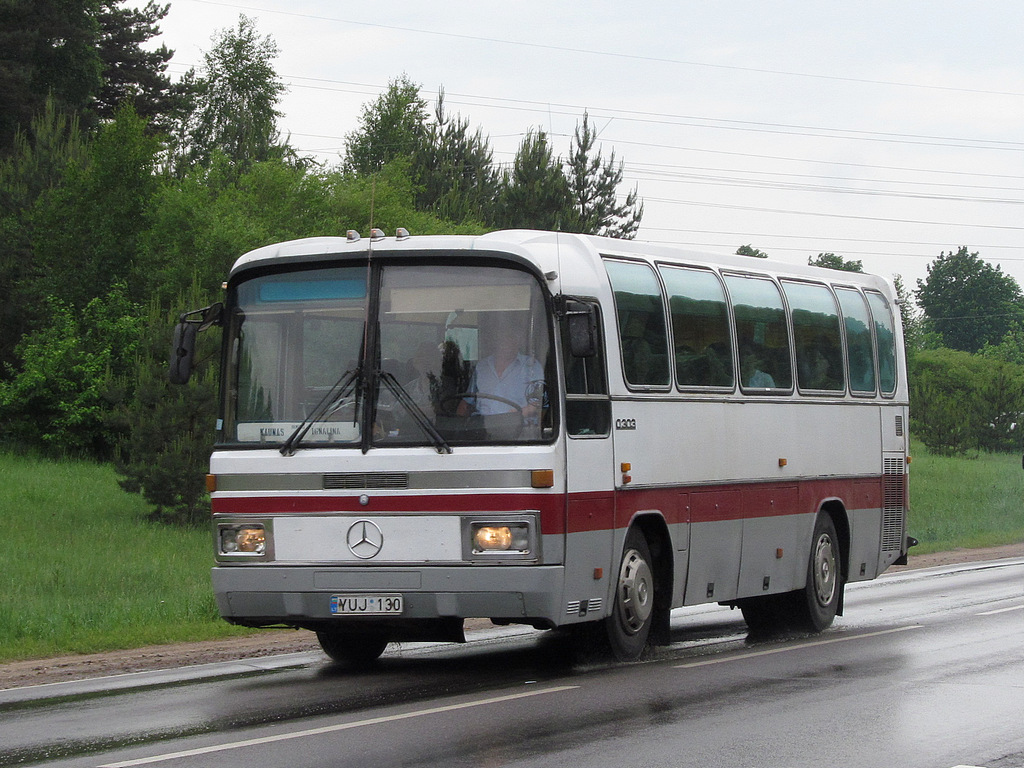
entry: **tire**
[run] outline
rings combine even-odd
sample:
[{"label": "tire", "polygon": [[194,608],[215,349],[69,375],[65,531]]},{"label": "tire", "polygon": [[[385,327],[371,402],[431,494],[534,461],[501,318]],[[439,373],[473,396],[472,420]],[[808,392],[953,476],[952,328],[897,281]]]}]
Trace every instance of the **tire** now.
[{"label": "tire", "polygon": [[632,528],[627,535],[623,555],[618,574],[612,615],[604,620],[607,637],[613,656],[620,661],[633,661],[639,658],[647,646],[653,620],[656,587],[651,562],[650,550],[645,537],[638,529]]},{"label": "tire", "polygon": [[794,600],[791,623],[794,629],[811,632],[820,632],[829,627],[837,614],[841,593],[843,589],[841,557],[836,529],[830,516],[824,512],[819,512],[815,522],[808,562],[807,580],[804,589],[793,594]]},{"label": "tire", "polygon": [[790,616],[792,612],[790,594],[782,594],[748,598],[741,600],[737,602],[751,635],[757,637],[773,636],[787,629],[790,623]]},{"label": "tire", "polygon": [[385,636],[377,634],[355,634],[323,630],[316,633],[319,643],[325,654],[334,661],[355,668],[367,667],[373,664],[384,651],[389,642]]}]

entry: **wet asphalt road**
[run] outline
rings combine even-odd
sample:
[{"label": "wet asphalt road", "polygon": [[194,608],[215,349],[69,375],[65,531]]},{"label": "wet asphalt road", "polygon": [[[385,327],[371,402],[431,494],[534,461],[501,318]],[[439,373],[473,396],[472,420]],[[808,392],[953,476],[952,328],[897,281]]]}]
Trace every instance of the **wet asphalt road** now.
[{"label": "wet asphalt road", "polygon": [[846,615],[824,634],[752,641],[738,612],[710,605],[674,612],[672,646],[657,648],[645,662],[621,665],[577,657],[556,635],[512,628],[479,633],[465,646],[424,645],[390,649],[373,674],[354,674],[330,664],[320,654],[297,654],[273,659],[0,692],[0,765],[217,767],[222,766],[390,766],[558,766],[742,766],[924,768],[1021,768],[1024,764],[1024,558],[901,573],[847,588]]}]

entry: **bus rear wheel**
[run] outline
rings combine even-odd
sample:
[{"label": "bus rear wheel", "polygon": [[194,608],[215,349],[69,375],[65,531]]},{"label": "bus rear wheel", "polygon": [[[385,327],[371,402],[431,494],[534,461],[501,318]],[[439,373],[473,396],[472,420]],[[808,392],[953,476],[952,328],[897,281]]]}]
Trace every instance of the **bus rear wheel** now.
[{"label": "bus rear wheel", "polygon": [[651,565],[651,557],[648,544],[642,532],[636,528],[632,528],[627,535],[621,564],[617,577],[616,592],[612,615],[605,619],[605,626],[610,647],[615,658],[621,661],[633,661],[640,657],[647,645],[652,623],[652,618],[655,602],[655,580]]},{"label": "bus rear wheel", "polygon": [[377,660],[384,651],[389,642],[386,636],[378,634],[362,633],[358,634],[326,630],[316,632],[319,643],[325,654],[334,661],[356,668],[367,667]]},{"label": "bus rear wheel", "polygon": [[809,557],[807,578],[805,588],[793,594],[794,600],[792,622],[793,628],[819,633],[831,625],[837,613],[843,585],[841,557],[836,529],[830,515],[819,511],[815,524]]}]

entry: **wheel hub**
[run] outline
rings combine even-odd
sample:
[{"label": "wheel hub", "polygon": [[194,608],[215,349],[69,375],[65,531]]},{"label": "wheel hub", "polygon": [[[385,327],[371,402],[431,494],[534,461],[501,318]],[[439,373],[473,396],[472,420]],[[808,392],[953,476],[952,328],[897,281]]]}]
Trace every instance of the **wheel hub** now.
[{"label": "wheel hub", "polygon": [[813,572],[815,593],[820,605],[828,605],[833,600],[837,585],[836,562],[834,547],[831,537],[827,534],[822,534],[818,539],[815,547]]},{"label": "wheel hub", "polygon": [[618,585],[619,595],[618,606],[619,620],[624,630],[630,634],[636,634],[642,630],[653,610],[653,576],[648,564],[636,550],[629,550],[623,559]]}]

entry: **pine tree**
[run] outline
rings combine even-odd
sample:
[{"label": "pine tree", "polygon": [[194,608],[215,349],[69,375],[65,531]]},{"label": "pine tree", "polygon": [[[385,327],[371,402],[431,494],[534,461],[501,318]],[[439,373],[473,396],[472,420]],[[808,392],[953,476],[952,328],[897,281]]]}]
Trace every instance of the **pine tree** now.
[{"label": "pine tree", "polygon": [[514,228],[529,228],[547,230],[560,230],[565,228],[565,222],[572,220],[573,215],[571,190],[562,170],[560,160],[554,156],[546,133],[540,129],[530,129],[520,145],[511,169],[505,173],[499,200],[501,225]]},{"label": "pine tree", "polygon": [[643,204],[638,199],[638,192],[636,188],[629,192],[623,202],[618,201],[618,189],[623,179],[624,163],[617,162],[614,149],[606,161],[602,156],[602,150],[597,144],[597,134],[590,125],[588,113],[584,113],[582,124],[577,125],[571,145],[567,169],[567,177],[572,199],[574,217],[566,225],[566,230],[629,239],[636,235],[643,213]]},{"label": "pine tree", "polygon": [[142,8],[120,8],[126,0],[102,0],[97,17],[100,32],[98,48],[103,68],[103,84],[91,106],[102,120],[112,120],[119,106],[124,103],[131,103],[138,115],[148,120],[150,132],[165,132],[170,129],[176,113],[181,109],[183,96],[181,89],[171,83],[165,71],[174,52],[163,45],[153,50],[146,50],[141,46],[161,33],[157,24],[168,14],[169,5],[158,5],[151,0]]}]

